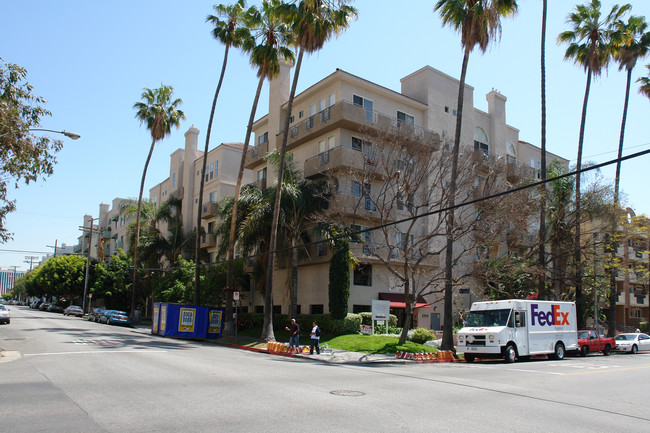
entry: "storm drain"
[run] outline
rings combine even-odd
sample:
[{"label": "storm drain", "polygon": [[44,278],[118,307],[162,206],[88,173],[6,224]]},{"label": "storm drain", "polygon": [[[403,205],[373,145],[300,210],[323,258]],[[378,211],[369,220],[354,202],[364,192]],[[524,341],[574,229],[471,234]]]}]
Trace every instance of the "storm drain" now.
[{"label": "storm drain", "polygon": [[363,396],[366,394],[364,392],[351,390],[335,390],[330,392],[330,394],[338,396],[351,397],[358,397]]}]

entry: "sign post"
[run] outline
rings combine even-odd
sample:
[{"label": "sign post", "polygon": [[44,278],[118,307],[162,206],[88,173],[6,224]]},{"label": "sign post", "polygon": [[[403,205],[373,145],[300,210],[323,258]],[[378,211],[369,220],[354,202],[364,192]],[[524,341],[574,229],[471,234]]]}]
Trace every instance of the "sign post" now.
[{"label": "sign post", "polygon": [[235,318],[234,322],[235,334],[235,338],[238,339],[238,305],[237,301],[239,301],[239,295],[240,295],[239,291],[234,291],[233,294],[233,300],[235,303]]},{"label": "sign post", "polygon": [[372,325],[374,329],[374,321],[381,321],[385,322],[385,333],[388,334],[389,315],[390,307],[390,302],[381,300],[372,300]]}]

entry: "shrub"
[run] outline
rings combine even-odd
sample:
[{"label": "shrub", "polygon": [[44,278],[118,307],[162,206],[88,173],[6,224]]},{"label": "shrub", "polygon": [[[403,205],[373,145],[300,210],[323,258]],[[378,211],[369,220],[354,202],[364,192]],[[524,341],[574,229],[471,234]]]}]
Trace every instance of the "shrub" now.
[{"label": "shrub", "polygon": [[430,330],[422,328],[416,328],[413,332],[410,338],[414,343],[423,344],[428,341],[436,339],[435,334]]},{"label": "shrub", "polygon": [[640,331],[647,334],[650,329],[649,322],[645,321],[641,321],[643,322],[640,322],[639,327]]},{"label": "shrub", "polygon": [[[364,325],[371,325],[372,323],[372,313],[370,312],[363,312],[358,314],[361,316],[363,326]],[[397,316],[390,314],[389,317],[389,328],[392,327],[394,328],[397,327]]]}]

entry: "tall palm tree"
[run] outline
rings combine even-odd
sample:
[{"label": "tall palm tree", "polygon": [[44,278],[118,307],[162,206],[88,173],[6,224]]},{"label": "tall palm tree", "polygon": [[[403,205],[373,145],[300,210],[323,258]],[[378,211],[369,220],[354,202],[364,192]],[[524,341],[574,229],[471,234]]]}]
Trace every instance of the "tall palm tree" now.
[{"label": "tall palm tree", "polygon": [[153,90],[145,87],[141,96],[142,101],[135,103],[133,107],[136,111],[135,118],[139,120],[141,124],[145,124],[152,138],[151,146],[144,166],[139,193],[136,221],[135,237],[133,245],[133,252],[134,256],[133,263],[133,280],[131,314],[134,315],[136,304],[138,244],[139,240],[142,199],[147,170],[156,143],[171,133],[171,128],[180,126],[181,120],[185,120],[185,114],[178,108],[182,103],[181,98],[173,99],[173,87],[162,84],[160,88]]},{"label": "tall palm tree", "polygon": [[645,65],[648,70],[648,76],[646,77],[641,77],[636,81],[640,83],[639,93],[640,93],[650,98],[650,65]]},{"label": "tall palm tree", "polygon": [[[615,59],[619,65],[619,71],[625,69],[627,74],[623,113],[620,134],[614,188],[614,211],[612,215],[611,233],[615,233],[618,224],[619,192],[621,164],[624,142],[624,137],[632,75],[632,71],[638,60],[646,56],[650,47],[650,35],[647,31],[648,26],[644,17],[638,16],[631,16],[626,24],[623,20],[614,21],[612,41]],[[616,314],[617,290],[611,290],[609,300],[608,322],[610,335],[614,335],[616,328]],[[616,287],[616,276],[612,266],[610,270],[610,287]],[[615,255],[614,248],[609,247],[610,253],[610,260],[614,261]]]},{"label": "tall palm tree", "polygon": [[[281,60],[292,63],[294,59],[293,53],[290,48],[293,42],[292,33],[279,12],[280,0],[264,0],[260,9],[252,7],[247,11],[245,22],[247,27],[251,30],[254,39],[259,42],[251,51],[251,64],[257,68],[258,84],[247,128],[232,208],[232,214],[227,255],[228,264],[227,275],[226,307],[224,329],[225,334],[232,333],[233,329],[232,314],[232,289],[234,282],[234,273],[233,266],[235,242],[235,227],[238,204],[238,200],[245,168],[245,161],[258,102],[264,80],[275,78],[279,73]],[[272,325],[272,299],[267,295],[264,312],[265,318],[261,339],[268,341],[275,340]]]},{"label": "tall palm tree", "polygon": [[546,144],[546,82],[545,59],[546,24],[547,20],[547,0],[542,0],[542,17],[541,40],[540,58],[541,70],[541,168],[541,179],[543,183],[540,187],[540,208],[538,266],[541,271],[538,283],[538,292],[542,299],[549,300],[549,294],[546,284],[546,245],[546,202],[547,188],[545,182],[547,177]]},{"label": "tall palm tree", "polygon": [[[212,33],[213,37],[226,46],[220,76],[213,100],[209,120],[202,163],[200,187],[198,201],[197,226],[197,234],[201,226],[204,185],[208,151],[216,105],[225,74],[230,47],[242,48],[246,51],[252,48],[252,39],[249,31],[243,24],[246,12],[245,0],[238,0],[234,5],[213,5],[216,15],[210,15],[205,19],[214,26]],[[200,269],[199,265],[200,245],[200,237],[196,235],[195,248],[195,288],[194,305],[200,305]]]},{"label": "tall palm tree", "polygon": [[515,15],[517,11],[517,2],[513,0],[438,0],[433,11],[439,12],[443,25],[451,27],[461,34],[461,44],[464,50],[456,111],[457,112],[450,181],[448,196],[448,204],[446,238],[444,305],[444,326],[442,343],[441,347],[445,350],[453,350],[452,318],[453,256],[455,205],[458,171],[458,160],[461,136],[465,82],[468,62],[470,54],[476,46],[484,53],[490,42],[500,37],[501,29],[501,18]]},{"label": "tall palm tree", "polygon": [[343,32],[349,25],[350,20],[357,16],[357,10],[346,4],[347,0],[301,0],[280,6],[280,11],[291,26],[298,49],[298,57],[295,67],[294,75],[289,97],[280,151],[280,160],[278,164],[278,173],[270,243],[270,255],[267,273],[267,297],[272,292],[274,259],[274,253],[277,242],[277,236],[279,225],[280,202],[285,165],[285,159],[292,108],[304,54],[310,54],[319,51],[330,38]]},{"label": "tall palm tree", "polygon": [[572,59],[576,63],[584,68],[587,74],[587,80],[583,103],[577,155],[575,197],[576,205],[575,249],[574,253],[575,271],[575,298],[578,321],[578,327],[582,327],[583,308],[582,277],[583,270],[581,244],[581,189],[580,191],[583,147],[588,100],[592,76],[598,77],[609,62],[612,54],[612,47],[610,43],[611,35],[610,26],[617,20],[630,8],[630,4],[622,6],[615,5],[607,16],[603,18],[601,14],[601,0],[591,0],[591,2],[576,6],[575,11],[568,16],[567,23],[573,28],[561,33],[558,37],[558,43],[567,43],[568,47],[565,53],[565,59]]}]

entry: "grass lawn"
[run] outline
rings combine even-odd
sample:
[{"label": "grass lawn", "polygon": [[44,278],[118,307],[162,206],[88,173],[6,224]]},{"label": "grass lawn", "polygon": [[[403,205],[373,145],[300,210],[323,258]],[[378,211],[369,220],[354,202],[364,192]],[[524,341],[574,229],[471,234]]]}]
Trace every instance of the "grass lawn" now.
[{"label": "grass lawn", "polygon": [[[399,336],[372,335],[350,334],[330,338],[326,335],[321,336],[320,345],[327,344],[330,348],[342,350],[375,354],[393,354],[398,351],[418,353],[423,352],[437,352],[437,350],[430,347],[408,341],[403,345],[398,344]],[[234,337],[221,340],[223,342],[233,343],[256,347],[265,348],[265,343],[256,343],[261,334],[261,329],[252,329],[239,332],[239,339],[235,340]],[[289,342],[289,332],[283,329],[276,329],[274,333],[277,342]],[[301,334],[300,339],[300,345],[309,345],[309,336],[305,334]]]}]

